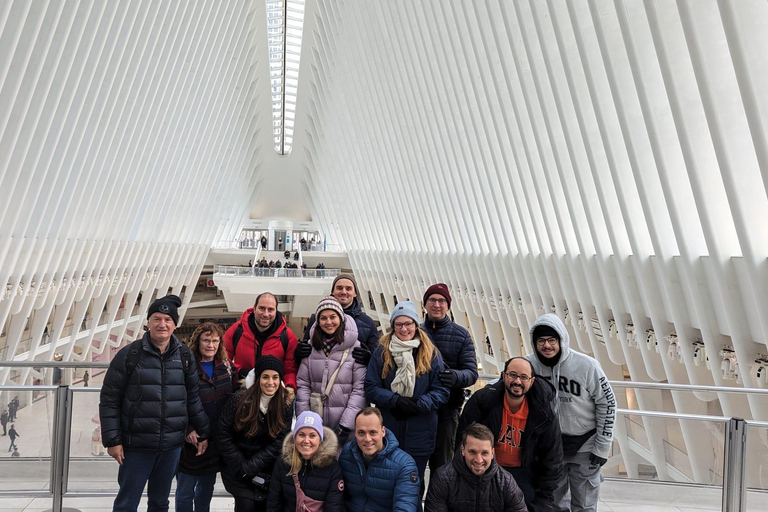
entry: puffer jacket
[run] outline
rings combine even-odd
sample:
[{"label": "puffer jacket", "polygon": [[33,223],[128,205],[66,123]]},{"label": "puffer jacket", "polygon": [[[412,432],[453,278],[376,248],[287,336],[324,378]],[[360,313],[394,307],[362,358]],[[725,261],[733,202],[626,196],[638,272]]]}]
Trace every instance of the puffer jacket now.
[{"label": "puffer jacket", "polygon": [[[254,334],[255,326],[253,318],[254,308],[248,308],[242,315],[240,320],[232,325],[226,332],[223,339],[226,349],[238,372],[246,372],[254,367],[258,348],[256,338]],[[295,351],[298,341],[295,335],[287,326],[285,319],[281,313],[277,312],[267,338],[261,349],[261,356],[272,355],[283,362],[284,368],[284,375],[283,380],[286,386],[296,388],[296,381],[297,365],[295,359]],[[238,342],[235,353],[233,353],[233,336],[239,325],[242,325],[242,334]],[[280,336],[283,330],[287,330],[288,338],[288,346],[287,353],[284,352]]]},{"label": "puffer jacket", "polygon": [[425,512],[463,512],[467,511],[484,512],[527,512],[523,494],[511,474],[500,467],[494,458],[484,474],[477,476],[469,468],[458,450],[453,460],[440,468],[430,479],[425,505]]},{"label": "puffer jacket", "polygon": [[456,385],[450,391],[449,401],[439,410],[441,417],[451,416],[459,412],[464,403],[464,389],[475,384],[478,378],[476,355],[475,347],[469,332],[454,322],[447,315],[442,321],[434,321],[427,319],[422,326],[440,352],[446,368],[455,370],[458,378]]},{"label": "puffer jacket", "polygon": [[283,441],[290,431],[293,413],[292,403],[285,402],[284,409],[285,426],[276,437],[271,437],[264,413],[259,414],[259,429],[254,437],[245,436],[247,429],[239,430],[235,428],[235,416],[240,398],[246,390],[241,390],[230,397],[219,416],[219,450],[224,463],[222,467],[222,480],[227,491],[235,497],[241,497],[261,501],[266,500],[269,489],[258,487],[250,481],[256,475],[270,477],[275,463],[280,454]]},{"label": "puffer jacket", "polygon": [[[438,421],[438,408],[448,401],[449,391],[438,379],[438,373],[444,368],[441,356],[435,351],[436,356],[432,361],[431,370],[416,378],[413,396],[422,412],[422,414],[398,420],[392,413],[399,395],[391,391],[391,384],[396,374],[396,365],[391,368],[385,380],[382,376],[384,346],[379,346],[371,357],[365,379],[365,389],[367,399],[381,409],[385,427],[395,435],[404,451],[415,457],[432,455],[435,447]],[[413,351],[413,358],[417,359],[418,348]]]},{"label": "puffer jacket", "polygon": [[[340,364],[345,349],[349,351],[323,406],[323,424],[335,431],[339,425],[350,430],[354,430],[355,415],[367,405],[364,387],[365,376],[367,368],[355,362],[352,356],[352,350],[359,345],[356,325],[352,317],[346,315],[344,326],[344,344],[334,346],[328,356],[321,350],[313,349],[310,355],[301,362],[297,378],[296,411],[297,416],[303,412],[310,410],[310,394],[314,392],[323,394],[329,380]],[[312,326],[311,330],[313,334],[316,326]]]},{"label": "puffer jacket", "polygon": [[417,467],[412,457],[398,447],[398,441],[392,432],[387,429],[384,440],[384,448],[366,465],[363,455],[356,442],[347,443],[342,450],[339,460],[344,478],[346,490],[346,504],[348,512],[413,512],[418,509],[420,502],[420,485]]},{"label": "puffer jacket", "polygon": [[[378,345],[379,335],[378,330],[375,323],[371,317],[364,313],[357,297],[355,297],[351,305],[344,309],[344,313],[352,317],[356,323],[357,329],[357,335],[361,345],[368,348],[372,353]],[[310,329],[315,325],[316,319],[314,313],[309,319],[305,330],[303,339],[308,342],[311,338]]]},{"label": "puffer jacket", "polygon": [[[551,511],[553,507],[554,493],[563,470],[563,457],[560,427],[554,411],[554,403],[555,391],[551,384],[543,379],[537,377],[526,395],[529,411],[526,427],[522,434],[520,442],[521,448],[522,467],[535,491],[535,499],[528,505],[532,511]],[[500,434],[505,396],[505,389],[502,382],[496,381],[473,394],[465,406],[460,418],[456,436],[456,451],[460,453],[460,445],[464,430],[475,421],[488,427],[495,436]]]},{"label": "puffer jacket", "polygon": [[[309,461],[303,461],[303,465],[297,476],[302,492],[311,499],[323,501],[323,512],[341,512],[345,511],[344,500],[344,482],[340,465],[335,458],[338,450],[338,443],[335,435],[331,429],[324,427],[324,437],[318,449]],[[296,512],[296,491],[293,477],[289,475],[295,442],[293,435],[287,435],[283,443],[281,458],[277,460],[272,475],[267,505],[267,512]]]},{"label": "puffer jacket", "polygon": [[212,376],[208,376],[203,369],[199,361],[197,365],[199,380],[200,396],[203,407],[211,425],[211,431],[208,446],[203,455],[197,455],[196,445],[185,443],[179,460],[179,471],[192,475],[204,475],[218,472],[220,468],[220,461],[218,445],[218,421],[219,415],[229,397],[233,393],[235,372],[227,360],[215,362]]},{"label": "puffer jacket", "polygon": [[131,375],[127,375],[126,361],[132,345],[125,346],[115,355],[105,376],[100,396],[99,410],[102,433],[102,443],[107,447],[122,445],[124,449],[163,451],[184,445],[188,423],[196,430],[202,440],[209,436],[210,425],[199,397],[197,366],[193,354],[185,371],[181,353],[181,342],[173,335],[163,355],[151,342],[147,331],[142,339],[140,356]]}]

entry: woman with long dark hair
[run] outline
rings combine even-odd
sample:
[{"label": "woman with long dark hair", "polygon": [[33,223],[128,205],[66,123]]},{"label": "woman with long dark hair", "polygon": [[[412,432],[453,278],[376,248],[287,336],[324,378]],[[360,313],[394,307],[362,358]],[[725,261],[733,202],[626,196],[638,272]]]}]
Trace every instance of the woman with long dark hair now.
[{"label": "woman with long dark hair", "polygon": [[345,443],[354,427],[356,414],[367,405],[364,387],[365,374],[368,368],[355,362],[351,351],[360,346],[357,327],[353,317],[345,315],[341,305],[333,296],[327,296],[319,302],[316,312],[316,321],[309,331],[312,348],[310,355],[302,360],[297,376],[296,415],[311,410],[322,417],[324,426],[336,432],[340,446]]},{"label": "woman with long dark hair", "polygon": [[282,361],[270,355],[258,359],[253,370],[247,376],[244,390],[240,390],[230,398],[220,416],[220,452],[225,463],[221,476],[225,487],[235,498],[235,512],[250,512],[265,511],[270,479],[275,462],[280,454],[283,440],[290,431],[293,407],[282,383],[283,369]]},{"label": "woman with long dark hair", "polygon": [[207,322],[197,327],[190,340],[189,347],[197,362],[200,396],[203,407],[211,423],[211,433],[208,439],[208,446],[204,453],[199,455],[197,433],[193,430],[187,434],[186,441],[181,453],[177,477],[177,484],[175,496],[175,512],[209,512],[217,473],[221,470],[217,436],[219,415],[227,400],[233,392],[234,372],[222,342],[223,330],[215,323]]},{"label": "woman with long dark hair", "polygon": [[381,410],[385,427],[395,435],[401,448],[415,459],[423,487],[424,472],[429,458],[434,450],[438,420],[437,409],[449,399],[449,391],[440,381],[437,374],[445,368],[440,353],[423,329],[419,327],[419,317],[412,301],[399,302],[390,316],[392,331],[380,339],[380,345],[373,354],[370,360],[365,381],[366,397]]}]

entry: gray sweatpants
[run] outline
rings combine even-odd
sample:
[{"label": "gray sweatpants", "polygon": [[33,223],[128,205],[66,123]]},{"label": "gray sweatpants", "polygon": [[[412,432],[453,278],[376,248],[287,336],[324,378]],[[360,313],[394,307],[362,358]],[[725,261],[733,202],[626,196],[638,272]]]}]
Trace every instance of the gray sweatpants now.
[{"label": "gray sweatpants", "polygon": [[554,512],[596,512],[599,495],[599,488],[602,478],[600,471],[600,466],[590,464],[590,452],[583,452],[564,456],[564,470],[563,475],[554,494]]}]

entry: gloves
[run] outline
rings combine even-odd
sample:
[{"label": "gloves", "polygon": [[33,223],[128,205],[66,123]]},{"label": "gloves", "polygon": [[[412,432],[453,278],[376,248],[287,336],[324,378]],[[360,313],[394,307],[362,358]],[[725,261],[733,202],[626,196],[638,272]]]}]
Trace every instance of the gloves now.
[{"label": "gloves", "polygon": [[337,438],[338,438],[339,446],[343,446],[348,439],[351,432],[351,430],[343,426],[339,425],[335,431]]},{"label": "gloves", "polygon": [[414,416],[422,413],[416,402],[413,398],[409,397],[398,396],[396,403],[395,408],[397,412],[406,417]]},{"label": "gloves", "polygon": [[309,342],[303,341],[299,342],[295,350],[295,359],[297,363],[311,354],[312,350],[312,346]]},{"label": "gloves", "polygon": [[352,352],[352,356],[355,362],[363,366],[367,366],[372,355],[370,351],[365,347],[361,346],[354,348]]},{"label": "gloves", "polygon": [[250,369],[242,368],[238,371],[238,376],[240,380],[246,379],[247,376],[250,371]]},{"label": "gloves", "polygon": [[591,452],[590,457],[590,462],[592,465],[596,465],[601,467],[605,464],[607,463],[607,459],[599,456]]},{"label": "gloves", "polygon": [[438,373],[438,378],[442,384],[450,389],[456,386],[458,379],[456,371],[451,369],[446,369]]}]

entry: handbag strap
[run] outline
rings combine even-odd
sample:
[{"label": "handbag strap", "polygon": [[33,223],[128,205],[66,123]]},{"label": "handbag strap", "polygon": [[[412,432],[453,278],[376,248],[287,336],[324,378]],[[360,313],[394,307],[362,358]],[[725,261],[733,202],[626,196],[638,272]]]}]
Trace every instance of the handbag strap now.
[{"label": "handbag strap", "polygon": [[325,389],[324,396],[328,396],[340,370],[345,361],[347,357],[349,352],[349,348],[346,348],[343,353],[339,365],[330,378]]}]

